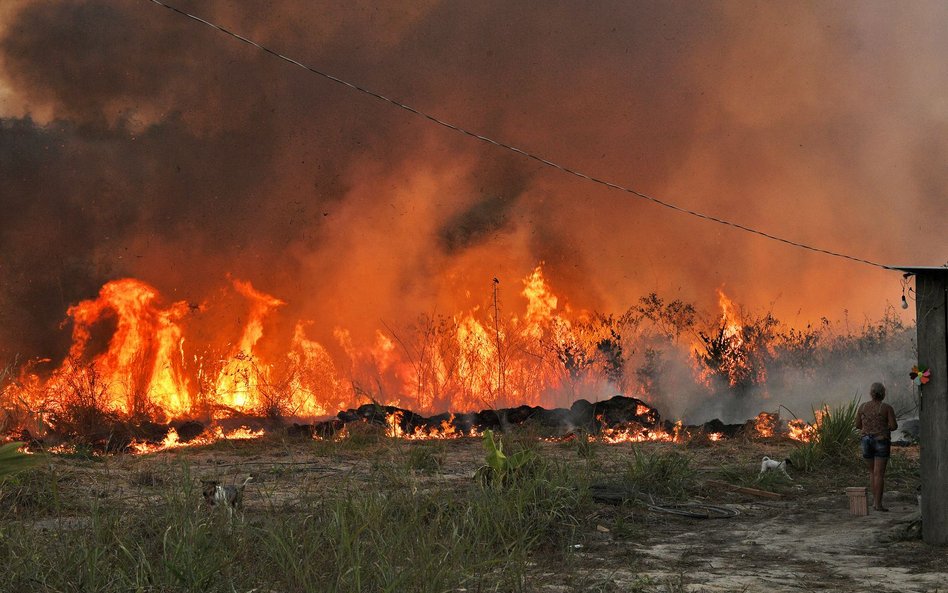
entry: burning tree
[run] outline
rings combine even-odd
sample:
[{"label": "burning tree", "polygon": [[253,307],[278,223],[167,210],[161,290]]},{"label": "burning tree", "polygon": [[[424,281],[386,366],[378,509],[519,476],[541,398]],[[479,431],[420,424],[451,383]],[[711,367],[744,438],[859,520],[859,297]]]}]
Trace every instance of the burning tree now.
[{"label": "burning tree", "polygon": [[447,409],[460,388],[457,372],[461,359],[462,350],[458,337],[459,326],[456,319],[426,314],[421,314],[412,325],[408,327],[404,333],[388,328],[391,335],[402,349],[409,366],[406,387],[410,385],[412,389],[410,394],[424,409]]},{"label": "burning tree", "polygon": [[693,305],[677,299],[666,303],[660,296],[653,292],[646,296],[640,298],[639,303],[634,310],[641,320],[649,320],[664,338],[676,344],[684,333],[693,331],[697,318],[697,314]]},{"label": "burning tree", "polygon": [[635,377],[640,391],[644,396],[655,399],[666,398],[664,377],[669,363],[669,352],[673,353],[680,348],[680,339],[684,334],[693,332],[697,317],[694,305],[678,300],[667,301],[655,293],[639,298],[639,304],[629,311],[642,329],[637,339],[641,351],[635,370]]},{"label": "burning tree", "polygon": [[778,321],[769,313],[759,317],[740,317],[735,313],[733,304],[723,293],[719,292],[722,315],[713,333],[699,332],[703,349],[694,351],[696,358],[702,369],[706,384],[718,383],[725,386],[739,395],[746,395],[749,388],[766,383],[767,373],[767,364],[772,358],[772,346]]}]

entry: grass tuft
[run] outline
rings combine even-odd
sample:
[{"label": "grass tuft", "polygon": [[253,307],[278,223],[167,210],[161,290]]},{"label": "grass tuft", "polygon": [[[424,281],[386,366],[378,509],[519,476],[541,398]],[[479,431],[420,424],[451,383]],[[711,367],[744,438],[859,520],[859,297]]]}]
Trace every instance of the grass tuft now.
[{"label": "grass tuft", "polygon": [[405,463],[408,469],[427,474],[432,474],[438,472],[444,464],[444,446],[440,443],[435,442],[431,443],[423,443],[411,444],[405,459]]},{"label": "grass tuft", "polygon": [[630,487],[640,492],[675,500],[683,499],[694,487],[696,482],[696,472],[691,466],[691,457],[676,451],[663,451],[659,450],[648,452],[639,447],[633,447],[633,457],[628,463],[626,469],[626,478]]},{"label": "grass tuft", "polygon": [[810,441],[799,444],[790,454],[790,458],[794,465],[804,471],[811,471],[822,465],[831,465],[850,461],[855,458],[858,445],[858,435],[855,428],[856,413],[858,409],[858,400],[853,400],[848,403],[834,408],[825,407],[813,413],[816,417],[815,431]]}]

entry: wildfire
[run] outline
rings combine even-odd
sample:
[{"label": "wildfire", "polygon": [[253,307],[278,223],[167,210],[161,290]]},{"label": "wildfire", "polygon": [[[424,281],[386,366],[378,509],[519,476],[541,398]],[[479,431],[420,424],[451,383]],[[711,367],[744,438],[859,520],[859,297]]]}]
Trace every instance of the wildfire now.
[{"label": "wildfire", "polygon": [[481,437],[481,432],[475,429],[467,432],[459,430],[453,425],[454,415],[450,415],[448,419],[442,420],[440,425],[434,427],[418,426],[406,431],[402,426],[404,417],[402,412],[396,412],[386,416],[385,422],[386,428],[385,434],[390,437],[412,440],[447,440],[465,437]]},{"label": "wildfire", "polygon": [[[673,425],[671,432],[659,427],[650,429],[635,424],[619,427],[607,427],[602,416],[597,416],[596,420],[601,426],[594,438],[604,443],[609,444],[652,442],[682,442],[686,435],[680,420]],[[651,415],[653,410],[637,405],[637,413]]]},{"label": "wildfire", "polygon": [[387,435],[394,438],[399,438],[405,435],[401,425],[403,415],[400,411],[395,413],[388,415],[386,419],[387,431]]},{"label": "wildfire", "polygon": [[755,434],[762,438],[769,438],[774,436],[779,424],[779,415],[765,412],[761,412],[754,421],[753,426]]},{"label": "wildfire", "polygon": [[[524,281],[523,297],[527,300],[527,316],[498,325],[476,308],[438,329],[449,333],[433,335],[437,342],[419,344],[420,360],[406,347],[406,358],[392,335],[377,331],[375,343],[366,349],[355,346],[347,329],[335,328],[333,333],[348,359],[342,362],[351,369],[347,379],[327,348],[305,335],[310,322],[297,322],[285,359],[264,358],[257,349],[269,319],[286,303],[237,278],[230,281],[234,291],[247,305],[244,323],[223,356],[214,356],[215,346],[185,341],[191,315],[200,315],[206,308],[183,301],[165,304],[156,288],[133,278],[105,283],[97,298],[83,301],[67,309],[73,338],[68,357],[45,379],[33,369],[44,361],[24,365],[18,380],[5,387],[0,397],[2,412],[25,428],[21,404],[32,417],[30,432],[42,433],[71,409],[94,409],[103,413],[162,421],[191,418],[220,419],[238,414],[305,416],[316,417],[332,414],[369,396],[395,406],[405,397],[418,410],[433,410],[440,406],[466,411],[513,402],[537,404],[544,389],[556,387],[547,364],[510,354],[527,340],[537,341],[547,334],[558,302],[538,267]],[[448,427],[402,436],[408,438],[451,438],[454,428]],[[146,447],[172,448],[178,444],[171,434],[165,443]]]},{"label": "wildfire", "polygon": [[558,299],[550,290],[543,276],[542,268],[538,266],[523,282],[524,286],[522,294],[527,300],[527,308],[525,318],[525,333],[536,338],[542,337],[544,330],[544,325],[554,318],[554,312],[557,307]]},{"label": "wildfire", "polygon": [[795,419],[788,422],[788,435],[791,439],[803,442],[809,442],[815,432],[815,427],[812,425],[800,419]]},{"label": "wildfire", "polygon": [[[293,334],[281,355],[267,332],[287,303],[238,278],[229,280],[240,326],[208,326],[220,316],[205,315],[217,305],[164,301],[157,289],[135,278],[105,283],[96,298],[78,302],[66,311],[72,326],[72,343],[68,354],[55,370],[38,371],[49,361],[30,361],[0,394],[0,423],[41,436],[88,410],[98,411],[105,422],[194,420],[210,428],[199,439],[183,442],[174,430],[160,443],[134,443],[136,451],[171,449],[207,439],[257,438],[260,431],[223,433],[215,423],[230,417],[257,416],[316,419],[371,401],[390,406],[405,406],[419,412],[464,412],[521,405],[539,406],[558,396],[557,403],[620,387],[626,364],[616,325],[593,325],[587,312],[573,312],[552,290],[540,264],[523,279],[517,308],[508,300],[509,315],[489,304],[442,318],[429,318],[423,328],[377,330],[364,344],[344,327],[321,327],[330,342],[320,343],[308,335],[318,323],[302,319],[289,326]],[[385,429],[391,437],[411,439],[446,439],[477,435],[457,429],[452,417],[436,426],[406,427],[403,416],[388,417]],[[603,427],[601,438],[607,442],[674,441],[680,438],[680,425],[673,430]],[[721,293],[725,337],[739,351],[744,339],[731,302]],[[641,404],[635,412],[653,427],[659,419],[650,407]]]},{"label": "wildfire", "polygon": [[[415,426],[409,429],[404,428],[404,413],[399,411],[385,415],[383,424],[379,427],[387,437],[400,439],[425,441],[430,440],[450,440],[468,437],[479,437],[483,434],[476,427],[469,430],[459,430],[453,423],[455,416],[451,414],[436,426]],[[333,436],[333,440],[342,440],[350,436],[350,428],[348,424]],[[365,420],[355,422],[359,425],[370,424]],[[322,437],[314,436],[318,440],[322,440]]]},{"label": "wildfire", "polygon": [[475,429],[467,432],[457,430],[452,423],[454,416],[452,413],[449,418],[441,422],[440,426],[429,429],[418,427],[407,437],[414,440],[443,440],[454,439],[464,437],[481,437],[481,432]]},{"label": "wildfire", "polygon": [[681,442],[681,426],[679,421],[672,433],[662,430],[646,430],[630,428],[612,429],[603,429],[597,437],[601,442],[609,444],[653,442]]},{"label": "wildfire", "polygon": [[174,428],[170,428],[164,440],[159,444],[153,444],[145,442],[134,442],[131,446],[133,451],[140,454],[156,452],[162,450],[171,449],[185,446],[185,444],[180,442],[178,433]]},{"label": "wildfire", "polygon": [[[227,349],[186,341],[191,315],[200,316],[206,308],[181,301],[165,305],[156,289],[136,279],[115,280],[104,285],[97,298],[78,303],[68,310],[74,338],[67,358],[44,380],[27,365],[16,383],[8,387],[1,401],[22,401],[42,413],[76,404],[109,412],[165,420],[206,415],[217,419],[239,414],[323,417],[369,396],[388,405],[406,404],[422,412],[448,408],[460,411],[519,404],[538,405],[544,393],[558,389],[562,373],[542,358],[521,353],[542,351],[545,339],[554,343],[571,325],[556,312],[559,303],[538,266],[522,281],[526,315],[499,321],[499,312],[479,308],[454,316],[449,323],[434,327],[422,343],[407,345],[395,335],[378,331],[373,345],[359,348],[345,328],[334,328],[333,333],[346,358],[340,362],[324,345],[307,337],[306,329],[312,322],[298,321],[284,359],[262,356],[258,349],[268,321],[286,302],[254,287],[249,281],[231,279],[233,290],[247,305],[242,327]],[[100,338],[113,324],[105,349]]]},{"label": "wildfire", "polygon": [[180,441],[180,437],[175,429],[171,428],[161,443],[152,443],[136,441],[129,446],[132,451],[140,454],[149,453],[195,445],[203,445],[222,440],[248,440],[262,438],[266,432],[262,429],[254,430],[244,425],[230,431],[225,431],[218,426],[211,430],[186,443]]},{"label": "wildfire", "polygon": [[[186,315],[187,304],[183,302],[174,303],[169,308],[161,308],[159,294],[154,288],[132,278],[106,283],[100,291],[98,298],[81,302],[68,309],[67,313],[73,322],[73,342],[67,358],[46,384],[44,390],[45,400],[67,400],[69,392],[83,404],[110,409],[126,414],[148,412],[154,407],[171,417],[187,412],[189,387],[183,372],[182,335],[178,322]],[[95,324],[114,319],[115,329],[106,350],[94,356],[87,366],[81,362],[89,359],[88,352]],[[54,405],[62,401],[41,401],[40,405]]]},{"label": "wildfire", "polygon": [[267,380],[267,368],[258,366],[254,354],[254,347],[263,335],[263,319],[275,308],[284,305],[283,301],[258,291],[248,282],[234,280],[233,284],[238,293],[247,298],[251,305],[249,317],[236,347],[230,355],[229,360],[221,370],[216,383],[216,391],[221,405],[240,411],[252,410],[258,402],[261,383]]},{"label": "wildfire", "polygon": [[[201,309],[183,301],[164,306],[157,290],[139,280],[127,279],[106,283],[96,299],[82,301],[66,311],[73,324],[73,343],[65,360],[44,381],[33,369],[34,365],[25,365],[18,380],[4,389],[1,402],[23,402],[44,419],[73,405],[122,415],[165,420],[205,413],[216,419],[239,413],[266,414],[274,412],[316,416],[330,413],[344,405],[338,374],[326,350],[320,344],[306,339],[303,323],[298,324],[286,361],[293,371],[276,379],[271,366],[260,359],[255,348],[264,334],[265,319],[284,302],[254,288],[248,281],[232,280],[235,291],[249,303],[249,313],[233,348],[217,366],[203,355],[187,355],[184,323],[190,311]],[[114,327],[106,346],[96,353],[97,336]],[[278,399],[283,408],[274,410]]]},{"label": "wildfire", "polygon": [[807,442],[811,441],[815,438],[824,418],[829,412],[829,408],[825,405],[823,408],[814,411],[815,420],[813,424],[808,423],[800,419],[795,419],[788,422],[788,435],[791,439],[803,442]]},{"label": "wildfire", "polygon": [[721,315],[717,331],[711,335],[700,334],[703,343],[697,343],[695,352],[700,366],[699,372],[702,380],[706,385],[711,385],[714,375],[726,379],[730,387],[739,388],[751,384],[760,384],[766,381],[766,371],[762,365],[753,364],[754,345],[748,342],[747,329],[737,314],[735,305],[721,289],[718,292]]},{"label": "wildfire", "polygon": [[719,302],[722,312],[721,322],[724,329],[724,334],[729,340],[733,340],[736,347],[743,345],[742,326],[735,312],[735,306],[733,302],[723,291],[718,289]]}]

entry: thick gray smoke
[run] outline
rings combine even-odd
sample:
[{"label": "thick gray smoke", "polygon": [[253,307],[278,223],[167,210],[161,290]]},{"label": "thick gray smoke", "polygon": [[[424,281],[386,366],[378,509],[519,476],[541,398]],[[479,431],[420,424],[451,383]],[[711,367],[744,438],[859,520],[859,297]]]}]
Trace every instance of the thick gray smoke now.
[{"label": "thick gray smoke", "polygon": [[[337,326],[351,329],[355,339],[370,339],[382,320],[402,321],[426,310],[450,313],[482,303],[495,275],[511,286],[542,261],[555,291],[576,307],[618,311],[653,290],[712,306],[717,286],[753,307],[770,306],[790,324],[850,313],[878,317],[886,301],[898,299],[898,279],[889,273],[806,253],[656,208],[465,138],[297,69],[146,1],[14,0],[0,6],[0,360],[64,354],[68,332],[59,329],[68,305],[93,296],[104,281],[131,275],[157,286],[168,299],[201,302],[226,285],[228,273],[286,301],[285,326],[267,338],[285,341],[296,319],[311,319],[311,338],[327,340]],[[429,2],[400,6],[363,2],[286,2],[271,4],[179,0],[182,6],[289,55],[463,125],[589,172],[692,207],[809,242],[889,263],[940,263],[947,257],[938,212],[945,204],[948,116],[947,7],[944,3],[860,4],[587,3]]]}]

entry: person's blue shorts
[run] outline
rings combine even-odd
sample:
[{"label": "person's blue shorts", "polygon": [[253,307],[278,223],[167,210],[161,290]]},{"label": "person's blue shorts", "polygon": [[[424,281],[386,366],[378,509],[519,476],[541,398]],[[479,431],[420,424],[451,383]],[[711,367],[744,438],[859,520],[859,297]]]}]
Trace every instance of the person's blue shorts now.
[{"label": "person's blue shorts", "polygon": [[872,436],[863,436],[861,442],[862,455],[864,459],[885,458],[890,458],[890,439],[877,438]]}]

